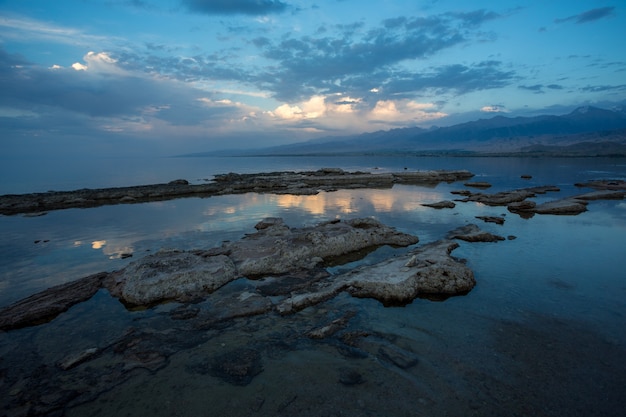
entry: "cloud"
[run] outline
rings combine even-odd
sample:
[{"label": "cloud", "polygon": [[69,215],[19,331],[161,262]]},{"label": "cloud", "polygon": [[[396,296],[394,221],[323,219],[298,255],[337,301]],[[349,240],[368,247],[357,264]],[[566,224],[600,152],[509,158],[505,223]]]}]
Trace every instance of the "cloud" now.
[{"label": "cloud", "polygon": [[264,15],[276,13],[281,13],[286,11],[288,7],[287,3],[277,0],[182,0],[182,4],[186,6],[191,11],[206,14],[217,14],[230,15],[234,14],[257,15]]},{"label": "cloud", "polygon": [[530,91],[536,94],[543,94],[545,93],[544,89],[557,90],[563,90],[565,87],[559,84],[550,84],[546,85],[540,84],[536,84],[532,85],[519,85],[518,88],[524,90]]},{"label": "cloud", "polygon": [[570,16],[565,18],[555,19],[555,23],[563,23],[573,21],[577,24],[581,24],[590,22],[609,17],[615,15],[615,7],[611,6],[612,7],[605,7],[592,9],[582,13],[575,15]]},{"label": "cloud", "polygon": [[480,109],[481,112],[490,113],[509,113],[509,109],[508,111],[505,106],[501,105],[487,105],[489,106],[485,106]]},{"label": "cloud", "polygon": [[[345,91],[345,85],[356,87],[358,81],[377,73],[379,79],[377,83],[359,86],[367,91],[398,73],[398,67],[411,62],[420,62],[444,50],[473,40],[478,34],[477,27],[484,22],[499,17],[494,12],[481,11],[466,13],[449,13],[425,17],[402,17],[384,20],[379,26],[364,32],[349,31],[340,33],[336,36],[288,38],[275,43],[266,38],[258,38],[253,43],[262,50],[263,57],[278,63],[255,75],[256,85],[274,92],[276,99],[287,101],[295,100],[314,95]],[[351,94],[360,95],[361,91],[346,91]]]}]

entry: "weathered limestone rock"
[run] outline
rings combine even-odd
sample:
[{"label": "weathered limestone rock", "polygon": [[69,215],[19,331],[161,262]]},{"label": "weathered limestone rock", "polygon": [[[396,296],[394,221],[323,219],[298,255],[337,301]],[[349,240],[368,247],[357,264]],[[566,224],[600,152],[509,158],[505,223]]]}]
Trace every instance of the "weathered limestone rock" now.
[{"label": "weathered limestone rock", "polygon": [[20,328],[44,323],[53,319],[60,314],[66,311],[72,306],[76,304],[89,299],[102,287],[103,280],[108,276],[108,272],[97,273],[78,280],[52,287],[48,289],[17,302],[0,310],[0,330],[7,330]]},{"label": "weathered limestone rock", "polygon": [[454,202],[446,200],[442,201],[433,203],[425,203],[421,204],[422,206],[434,208],[438,209],[447,208],[453,208],[457,205]]},{"label": "weathered limestone rock", "polygon": [[484,231],[480,229],[476,224],[470,224],[465,226],[460,227],[449,232],[447,236],[448,239],[458,239],[463,240],[469,242],[494,242],[501,241],[506,239],[504,237],[492,234]]},{"label": "weathered limestone rock", "polygon": [[407,246],[419,242],[417,237],[399,232],[373,219],[366,218],[343,221],[332,221],[313,227],[298,229],[290,229],[277,219],[266,220],[257,225],[258,232],[247,236],[239,241],[225,244],[225,248],[230,252],[230,257],[238,268],[240,275],[249,277],[281,274],[302,269],[311,269],[326,259],[350,253],[369,247],[385,245]]},{"label": "weathered limestone rock", "polygon": [[418,248],[405,255],[388,259],[377,264],[361,267],[341,275],[335,276],[324,285],[318,285],[305,292],[295,293],[280,302],[276,307],[281,314],[292,313],[334,297],[344,290],[355,297],[376,299],[386,305],[402,305],[412,302],[416,297],[439,298],[468,293],[475,285],[474,273],[463,263],[449,255],[459,244],[450,240],[442,240]]},{"label": "weathered limestone rock", "polygon": [[226,255],[220,255],[204,257],[190,252],[174,251],[160,251],[130,264],[121,271],[111,274],[106,284],[111,294],[118,297],[127,304],[136,305],[148,305],[168,300],[187,301],[212,292],[232,280],[238,277],[238,272],[232,261]]},{"label": "weathered limestone rock", "polygon": [[345,274],[341,279],[345,282],[347,292],[356,297],[374,298],[387,305],[400,305],[409,303],[417,297],[435,295],[440,296],[445,295],[449,296],[467,293],[476,285],[473,273],[466,265],[450,256],[451,251],[458,247],[458,243],[448,240],[442,240],[421,247],[402,257],[392,258],[375,265],[356,269]]}]

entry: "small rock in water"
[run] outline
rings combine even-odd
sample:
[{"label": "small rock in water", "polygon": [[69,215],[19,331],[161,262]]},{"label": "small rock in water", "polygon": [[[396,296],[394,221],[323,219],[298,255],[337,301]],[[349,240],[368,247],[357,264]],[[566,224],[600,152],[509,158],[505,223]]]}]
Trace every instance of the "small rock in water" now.
[{"label": "small rock in water", "polygon": [[216,357],[211,366],[211,374],[214,376],[234,385],[244,386],[249,384],[256,375],[263,371],[260,353],[254,349],[246,348],[240,348]]},{"label": "small rock in water", "polygon": [[365,382],[362,376],[358,371],[351,369],[342,369],[340,371],[339,382],[344,385],[349,386],[360,384]]}]

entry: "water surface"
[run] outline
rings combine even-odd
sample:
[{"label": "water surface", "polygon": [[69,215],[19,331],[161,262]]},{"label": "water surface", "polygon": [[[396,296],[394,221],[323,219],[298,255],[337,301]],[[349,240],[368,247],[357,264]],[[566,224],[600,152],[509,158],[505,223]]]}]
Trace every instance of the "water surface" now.
[{"label": "water surface", "polygon": [[[477,286],[466,296],[436,302],[420,299],[404,307],[387,308],[373,300],[353,299],[346,294],[288,317],[271,314],[239,319],[220,329],[198,327],[197,321],[173,320],[170,311],[180,307],[176,302],[141,311],[128,311],[104,290],[46,325],[0,334],[2,407],[17,415],[26,415],[28,396],[63,399],[62,415],[305,415],[547,415],[624,415],[622,391],[626,378],[626,278],[624,258],[626,239],[626,201],[591,201],[588,211],[576,216],[536,216],[525,220],[501,208],[461,202],[452,210],[434,210],[420,204],[455,198],[449,191],[465,188],[461,182],[430,187],[400,185],[381,190],[343,190],[310,196],[256,194],[184,199],[153,203],[55,211],[40,217],[0,216],[3,239],[0,244],[0,307],[44,289],[96,272],[117,270],[138,258],[163,248],[207,248],[253,233],[253,225],[266,216],[283,217],[288,225],[298,227],[336,218],[372,217],[421,238],[418,245],[438,240],[455,227],[474,222],[486,231],[516,238],[496,243],[462,243],[452,254],[465,259],[477,278]],[[164,182],[180,177],[199,183],[218,173],[316,169],[329,166],[378,172],[408,169],[468,169],[477,175],[473,180],[493,183],[490,192],[540,185],[558,185],[562,191],[536,197],[538,202],[586,192],[573,183],[594,179],[626,178],[626,159],[422,158],[329,158],[174,158],[138,161],[120,160],[73,164],[60,176],[44,164],[29,172],[22,168],[3,178],[0,191],[10,193]],[[128,340],[129,331],[144,343],[170,347],[158,369],[126,369],[112,347],[106,354],[66,372],[58,371],[58,363],[71,354]],[[246,348],[259,354],[263,370],[246,386],[231,385],[206,371],[214,358]],[[354,314],[344,332],[360,336],[366,356],[350,355],[339,335],[322,341],[308,338],[305,333],[348,313]],[[364,263],[373,263],[408,249],[381,248],[359,261],[330,268],[334,274]],[[417,363],[405,369],[388,360],[389,349],[417,358]],[[505,215],[504,226],[476,220],[475,215]],[[356,384],[346,384],[346,378],[355,373],[362,377]],[[245,280],[232,284],[233,293],[247,287]],[[55,382],[55,390],[38,381],[47,378]],[[529,180],[520,179],[522,173],[534,176]],[[210,309],[210,301],[196,306]]]}]

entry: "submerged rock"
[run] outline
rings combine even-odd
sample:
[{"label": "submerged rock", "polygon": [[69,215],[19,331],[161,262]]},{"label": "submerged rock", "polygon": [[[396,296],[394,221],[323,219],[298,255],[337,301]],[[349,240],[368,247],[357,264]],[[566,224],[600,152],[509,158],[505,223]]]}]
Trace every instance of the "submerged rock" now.
[{"label": "submerged rock", "polygon": [[88,276],[78,280],[52,287],[26,298],[0,310],[0,330],[7,330],[20,328],[44,323],[53,319],[60,314],[66,311],[72,306],[76,304],[89,299],[102,287],[103,280],[108,276],[108,273],[104,272]]}]

